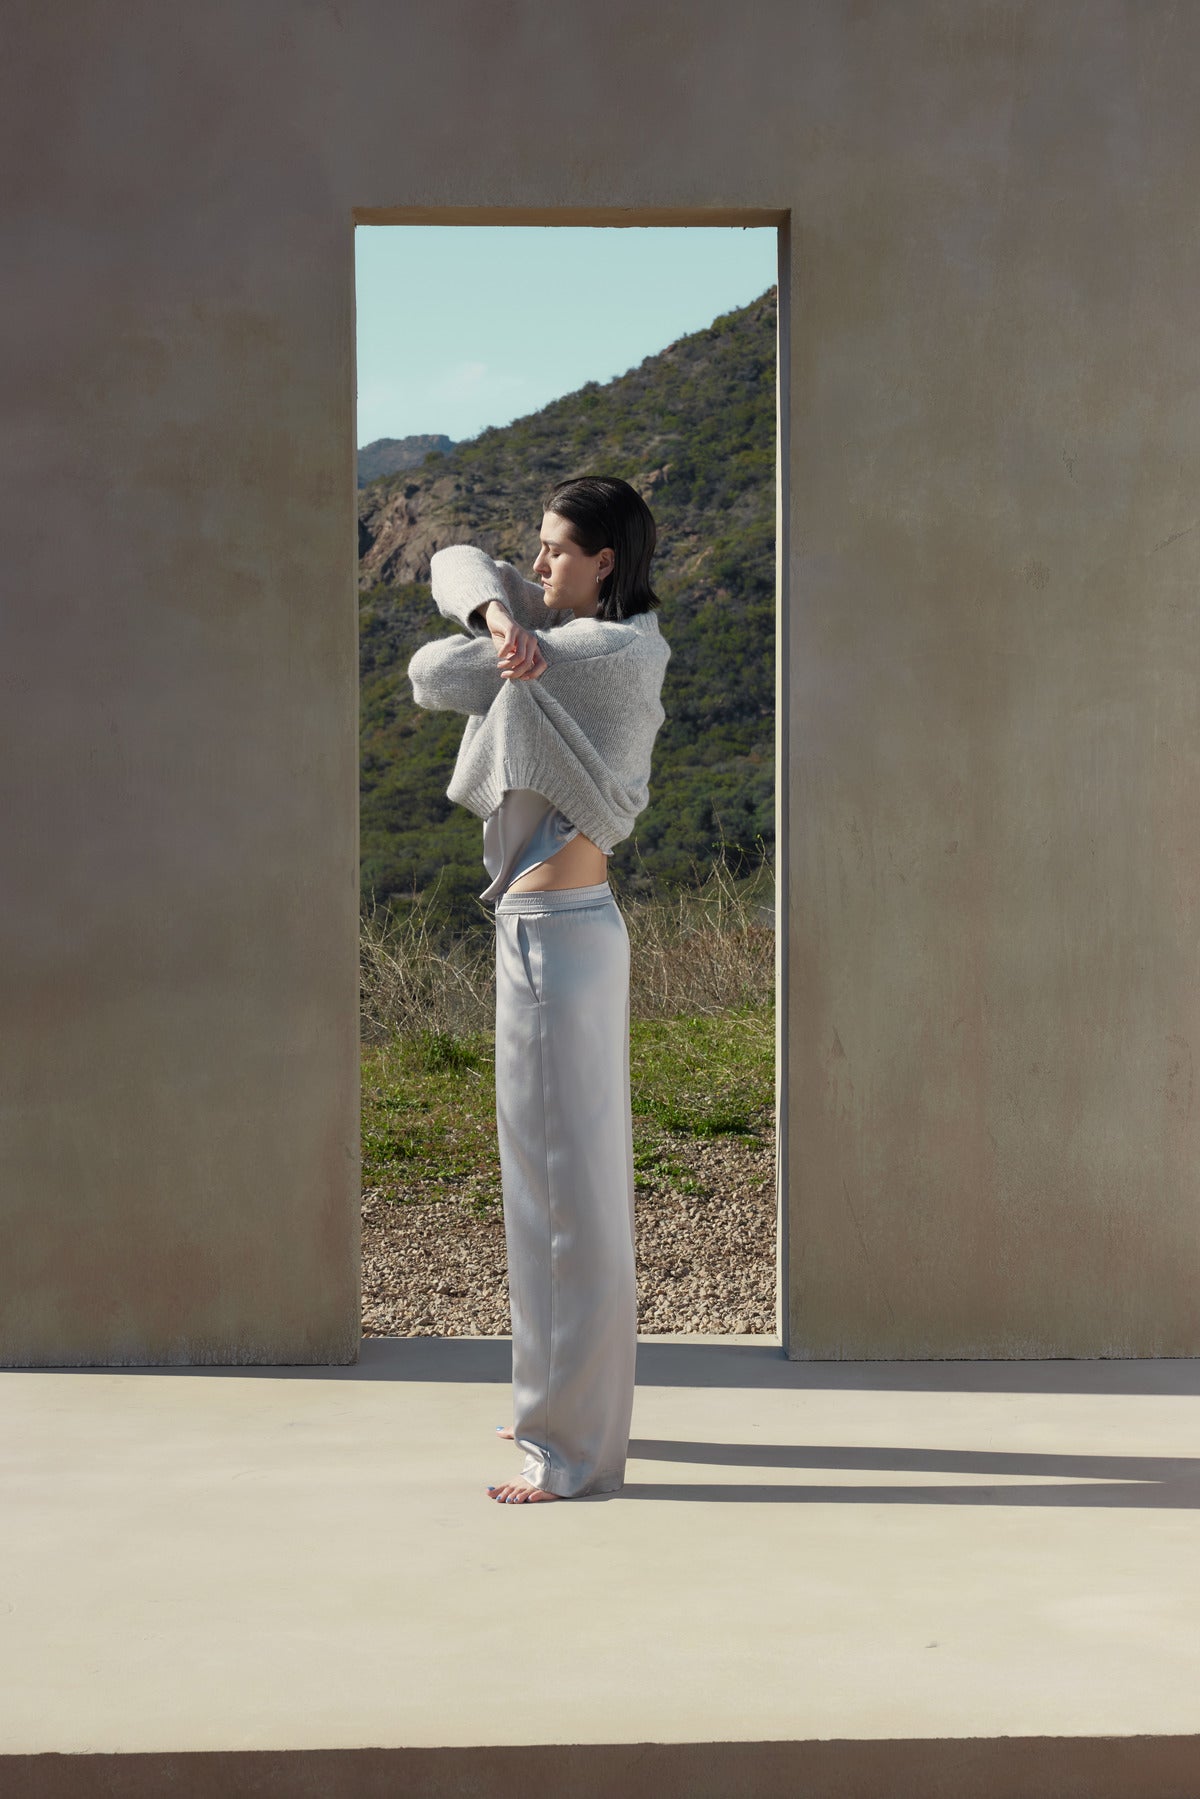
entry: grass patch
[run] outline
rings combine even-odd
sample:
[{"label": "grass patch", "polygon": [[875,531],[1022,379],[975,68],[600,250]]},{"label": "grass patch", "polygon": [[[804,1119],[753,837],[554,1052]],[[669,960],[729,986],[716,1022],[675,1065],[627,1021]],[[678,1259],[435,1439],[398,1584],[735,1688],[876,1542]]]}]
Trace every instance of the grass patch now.
[{"label": "grass patch", "polygon": [[[500,1176],[495,1127],[494,1033],[424,1032],[362,1047],[362,1126],[363,1184],[395,1202],[466,1196],[481,1214],[499,1204]],[[631,1086],[635,1139],[635,1170],[674,1180],[686,1192],[690,1178],[670,1154],[670,1135],[698,1138],[727,1135],[758,1144],[770,1129],[774,1099],[774,1007],[743,1007],[718,1015],[685,1014],[675,1019],[631,1020]]]},{"label": "grass patch", "polygon": [[634,1115],[653,1120],[665,1130],[694,1137],[729,1136],[759,1142],[774,1106],[774,1007],[744,1006],[716,1015],[685,1015],[672,1020],[636,1020],[631,1022],[631,1089]]}]

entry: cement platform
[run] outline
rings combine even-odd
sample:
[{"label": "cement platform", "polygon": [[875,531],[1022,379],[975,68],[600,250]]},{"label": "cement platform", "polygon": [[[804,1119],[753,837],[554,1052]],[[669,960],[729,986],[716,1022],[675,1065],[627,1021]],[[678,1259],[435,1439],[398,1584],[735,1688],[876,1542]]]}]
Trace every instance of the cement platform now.
[{"label": "cement platform", "polygon": [[1200,1786],[1200,1361],[789,1363],[773,1338],[642,1338],[627,1487],[617,1496],[528,1505],[496,1504],[484,1485],[518,1473],[521,1453],[493,1433],[509,1417],[509,1339],[366,1339],[356,1366],[0,1371],[0,1791],[5,1799],[71,1794],[508,1795],[820,1795],[824,1798],[1197,1799]]}]

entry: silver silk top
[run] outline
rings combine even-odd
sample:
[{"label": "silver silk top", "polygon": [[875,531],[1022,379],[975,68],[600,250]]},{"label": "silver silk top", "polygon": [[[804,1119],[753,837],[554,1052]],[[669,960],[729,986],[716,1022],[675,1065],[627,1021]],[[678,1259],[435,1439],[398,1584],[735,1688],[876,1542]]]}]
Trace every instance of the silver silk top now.
[{"label": "silver silk top", "polygon": [[483,858],[486,871],[494,878],[480,896],[483,900],[498,899],[510,884],[531,869],[545,861],[579,833],[579,827],[571,823],[560,809],[543,795],[528,787],[504,790],[500,804],[483,823]]}]

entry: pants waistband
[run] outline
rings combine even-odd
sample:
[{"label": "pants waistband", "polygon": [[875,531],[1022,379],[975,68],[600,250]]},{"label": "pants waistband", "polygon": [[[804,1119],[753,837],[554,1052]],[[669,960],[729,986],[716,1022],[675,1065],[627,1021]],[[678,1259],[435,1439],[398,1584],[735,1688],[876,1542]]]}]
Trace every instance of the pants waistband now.
[{"label": "pants waistband", "polygon": [[534,913],[552,910],[592,907],[616,901],[610,884],[607,880],[597,884],[579,887],[503,893],[495,904],[496,914]]}]

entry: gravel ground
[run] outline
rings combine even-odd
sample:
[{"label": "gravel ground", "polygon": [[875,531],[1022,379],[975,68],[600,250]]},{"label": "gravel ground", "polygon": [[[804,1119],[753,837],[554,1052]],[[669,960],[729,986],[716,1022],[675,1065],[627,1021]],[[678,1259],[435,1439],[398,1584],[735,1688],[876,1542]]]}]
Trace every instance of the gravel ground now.
[{"label": "gravel ground", "polygon": [[[636,1179],[636,1256],[639,1292],[639,1333],[775,1334],[776,1326],[776,1220],[774,1140],[755,1147],[724,1136],[699,1140],[659,1131],[652,1139],[655,1149],[683,1172],[672,1176],[639,1169]],[[451,1195],[443,1187],[436,1196],[413,1188],[399,1204],[384,1198],[380,1190],[367,1190],[362,1204],[363,1336],[487,1336],[511,1334],[504,1227],[495,1185],[457,1182]],[[635,1148],[642,1151],[649,1140],[635,1125]],[[496,1200],[481,1216],[477,1208],[482,1200]]]}]

